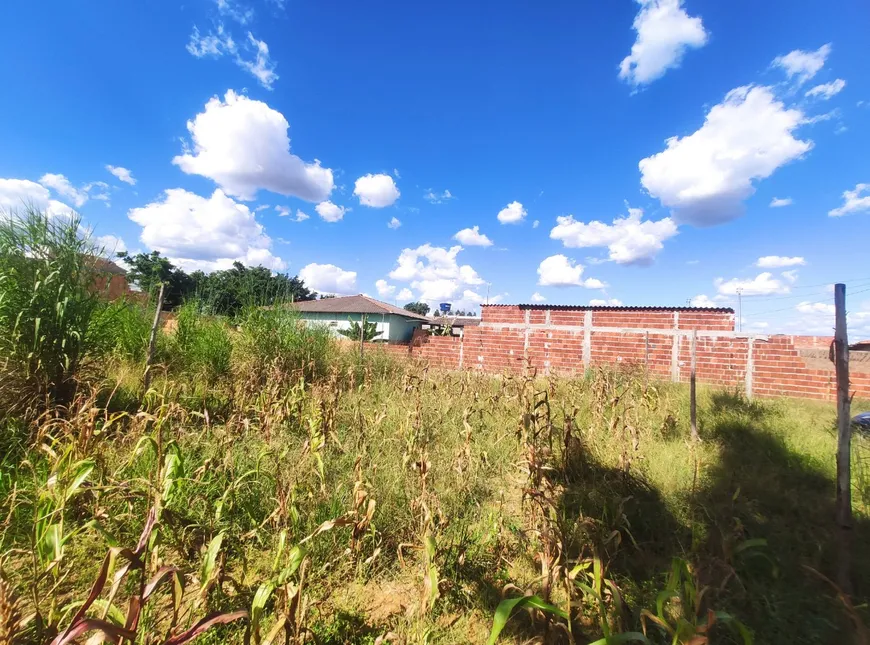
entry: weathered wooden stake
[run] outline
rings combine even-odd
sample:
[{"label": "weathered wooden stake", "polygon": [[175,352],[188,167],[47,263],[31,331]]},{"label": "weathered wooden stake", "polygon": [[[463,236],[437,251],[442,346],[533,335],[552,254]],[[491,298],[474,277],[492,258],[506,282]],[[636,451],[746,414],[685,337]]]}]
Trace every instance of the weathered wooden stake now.
[{"label": "weathered wooden stake", "polygon": [[360,352],[360,361],[363,358],[365,333],[367,320],[366,314],[362,314],[361,324],[360,343],[359,354]]},{"label": "weathered wooden stake", "polygon": [[696,392],[696,358],[697,336],[697,330],[692,330],[691,347],[690,385],[690,413],[691,437],[694,442],[699,440],[697,425]]},{"label": "weathered wooden stake", "polygon": [[150,333],[148,350],[146,360],[144,376],[143,380],[145,394],[149,390],[151,378],[151,369],[156,343],[156,336],[160,320],[164,298],[165,283],[161,283],[158,296],[156,309],[153,324]]},{"label": "weathered wooden stake", "polygon": [[840,554],[838,570],[838,584],[844,593],[851,594],[851,536],[852,520],[851,497],[851,421],[849,387],[848,342],[845,301],[845,284],[836,284],[834,296],[835,304],[835,323],[834,354],[837,390],[838,440],[837,454],[836,519],[840,532]]}]

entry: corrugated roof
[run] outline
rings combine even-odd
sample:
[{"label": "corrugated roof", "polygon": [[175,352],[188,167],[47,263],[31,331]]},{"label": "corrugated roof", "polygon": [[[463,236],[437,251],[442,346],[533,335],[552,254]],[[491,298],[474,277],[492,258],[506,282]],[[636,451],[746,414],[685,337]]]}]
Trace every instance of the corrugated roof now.
[{"label": "corrugated roof", "polygon": [[379,301],[360,294],[361,295],[346,296],[298,302],[289,305],[300,311],[305,312],[355,314],[396,315],[423,321],[431,321],[428,318],[390,304]]},{"label": "corrugated roof", "polygon": [[588,310],[597,311],[638,311],[687,312],[735,313],[731,307],[702,307],[680,306],[603,306],[581,305],[556,305],[532,303],[522,303],[514,305],[502,304],[496,304],[480,305],[484,307],[517,307],[521,309],[532,309],[543,310],[547,309],[556,310],[584,311]]}]

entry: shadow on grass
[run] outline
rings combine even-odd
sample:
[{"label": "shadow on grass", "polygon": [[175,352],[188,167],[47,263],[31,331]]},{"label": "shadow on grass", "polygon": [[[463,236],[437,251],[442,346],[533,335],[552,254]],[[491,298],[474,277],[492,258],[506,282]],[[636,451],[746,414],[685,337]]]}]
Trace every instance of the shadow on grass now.
[{"label": "shadow on grass", "polygon": [[[563,555],[570,567],[579,560],[589,558],[597,551],[606,565],[605,577],[614,581],[622,593],[625,606],[625,629],[640,630],[640,610],[654,608],[656,592],[660,590],[661,574],[670,568],[672,557],[685,557],[691,542],[691,533],[673,514],[659,492],[644,479],[632,473],[605,465],[592,458],[578,443],[576,449],[568,456],[567,467],[553,478],[562,490],[555,503],[562,543]],[[569,640],[566,630],[548,629],[547,623],[533,623],[527,612],[519,612],[508,624],[505,633],[515,635],[522,643],[536,638],[545,643],[584,643],[602,637],[598,627],[581,624],[579,615],[572,625],[573,641]],[[592,615],[584,611],[581,619],[586,620]]]},{"label": "shadow on grass", "polygon": [[[771,421],[782,414],[773,403],[749,402],[737,395],[717,393],[707,414],[704,439],[719,446],[719,454],[712,464],[705,464],[696,494],[677,501],[691,509],[692,525],[688,527],[675,517],[660,492],[642,479],[590,460],[586,454],[577,455],[561,483],[565,487],[558,504],[565,523],[563,535],[575,537],[567,542],[568,558],[575,557],[597,537],[570,524],[577,517],[594,517],[600,535],[617,529],[622,535],[622,545],[609,555],[609,577],[615,580],[628,601],[632,629],[639,629],[638,611],[655,607],[656,594],[664,588],[664,574],[674,556],[691,562],[700,585],[707,588],[703,608],[730,612],[754,633],[754,643],[852,643],[854,629],[834,589],[809,568],[834,580],[838,555],[838,530],[834,522],[834,480],[811,456],[790,450],[782,434],[787,428],[773,431]],[[866,605],[870,591],[870,521],[857,518],[852,533],[852,558],[853,604],[859,605],[863,624],[870,624]],[[509,624],[509,631],[521,637],[542,636],[541,628],[524,616]],[[712,643],[742,642],[730,631],[717,628]]]},{"label": "shadow on grass", "polygon": [[[836,600],[834,590],[805,568],[809,567],[834,579],[837,557],[837,529],[834,522],[834,480],[807,457],[789,450],[782,438],[762,426],[769,405],[726,395],[714,395],[714,423],[707,428],[710,436],[722,446],[718,459],[706,470],[705,485],[695,499],[697,514],[706,525],[706,538],[696,547],[707,584],[719,586],[727,578],[727,586],[716,593],[717,609],[728,609],[754,630],[757,643],[846,643],[850,637],[842,605]],[[855,604],[866,601],[870,586],[870,524],[862,519],[854,525],[852,565]],[[766,546],[748,549],[741,548],[758,539],[766,540]]]}]

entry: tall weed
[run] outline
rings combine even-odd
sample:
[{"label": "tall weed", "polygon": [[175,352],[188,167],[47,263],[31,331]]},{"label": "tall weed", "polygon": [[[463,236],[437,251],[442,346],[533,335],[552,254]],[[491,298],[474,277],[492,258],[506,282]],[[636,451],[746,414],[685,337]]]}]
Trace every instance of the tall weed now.
[{"label": "tall weed", "polygon": [[233,347],[228,324],[224,318],[208,315],[198,301],[188,301],[177,310],[177,323],[172,344],[174,365],[180,367],[182,371],[204,379],[209,386],[229,374]]},{"label": "tall weed", "polygon": [[309,380],[325,376],[338,351],[337,344],[328,329],[316,326],[308,326],[301,320],[296,312],[284,306],[266,307],[250,307],[244,311],[239,322],[239,336],[236,343],[235,361],[241,378],[250,385],[263,385],[267,374],[265,367],[271,365],[283,374],[298,374]]},{"label": "tall weed", "polygon": [[101,262],[89,240],[80,236],[78,218],[52,218],[29,206],[23,212],[0,216],[0,412],[23,412],[47,400],[64,406],[72,400],[79,380],[90,363],[108,351],[111,341],[106,318],[98,315],[105,305],[100,293]]}]

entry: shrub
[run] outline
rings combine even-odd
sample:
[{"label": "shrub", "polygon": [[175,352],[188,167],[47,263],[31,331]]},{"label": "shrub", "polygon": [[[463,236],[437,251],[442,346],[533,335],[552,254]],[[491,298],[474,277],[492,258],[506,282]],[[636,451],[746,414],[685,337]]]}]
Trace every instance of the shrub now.
[{"label": "shrub", "polygon": [[309,380],[325,375],[338,350],[337,345],[329,329],[319,326],[309,327],[301,320],[296,312],[284,306],[270,307],[250,307],[243,312],[239,326],[239,335],[236,345],[236,362],[243,378],[251,385],[266,378],[264,367],[270,365],[284,374],[299,373]]},{"label": "shrub", "polygon": [[0,412],[23,411],[40,402],[50,401],[63,405],[72,401],[80,377],[92,361],[105,353],[111,344],[105,317],[97,315],[105,306],[99,291],[100,261],[88,239],[81,237],[78,218],[51,218],[29,206],[22,213],[0,214],[0,384]]},{"label": "shrub", "polygon": [[140,363],[144,361],[147,349],[151,326],[153,322],[153,312],[141,303],[129,300],[116,300],[98,312],[98,318],[108,331],[110,339],[112,353],[117,357],[124,360]]},{"label": "shrub", "polygon": [[230,373],[232,345],[228,323],[221,317],[209,315],[200,301],[190,300],[177,309],[177,324],[172,342],[173,350],[173,367],[184,373],[192,373],[205,379],[209,385]]}]

